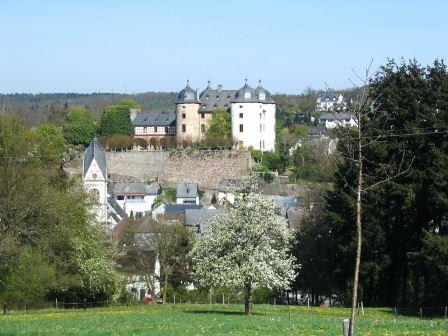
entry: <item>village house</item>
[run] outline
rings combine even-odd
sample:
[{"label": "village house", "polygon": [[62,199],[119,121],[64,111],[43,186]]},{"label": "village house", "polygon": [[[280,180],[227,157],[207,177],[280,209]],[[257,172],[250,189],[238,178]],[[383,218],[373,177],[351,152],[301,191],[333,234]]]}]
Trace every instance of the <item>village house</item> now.
[{"label": "village house", "polygon": [[161,193],[161,187],[158,181],[150,184],[140,183],[118,183],[113,186],[113,196],[119,206],[125,211],[128,216],[132,215],[136,218],[141,218],[147,213],[151,211],[154,203],[157,198]]},{"label": "village house", "polygon": [[198,184],[194,182],[182,182],[177,185],[176,198],[176,203],[179,204],[199,204]]},{"label": "village house", "polygon": [[352,114],[343,112],[337,112],[333,113],[326,113],[322,115],[319,119],[320,122],[324,125],[326,129],[333,129],[337,127],[356,127],[357,123],[355,118]]},{"label": "village house", "polygon": [[346,109],[347,105],[343,96],[341,93],[340,93],[319,92],[318,95],[316,105],[316,110],[323,111],[337,111],[335,110],[343,111]]},{"label": "village house", "polygon": [[218,186],[218,202],[221,203],[225,201],[229,202],[229,203],[233,204],[235,200],[235,196],[232,192],[232,188],[234,188],[238,182],[238,180],[236,179],[224,179],[222,180],[221,180]]}]

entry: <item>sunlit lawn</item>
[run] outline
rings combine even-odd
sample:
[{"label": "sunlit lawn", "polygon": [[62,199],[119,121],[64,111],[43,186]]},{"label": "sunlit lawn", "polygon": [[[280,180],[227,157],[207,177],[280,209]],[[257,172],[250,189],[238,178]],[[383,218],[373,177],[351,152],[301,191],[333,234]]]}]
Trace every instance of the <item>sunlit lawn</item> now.
[{"label": "sunlit lawn", "polygon": [[[349,315],[349,310],[338,308],[311,308],[291,306],[289,315],[287,306],[258,305],[254,306],[254,315],[250,317],[241,314],[244,308],[240,305],[213,305],[210,311],[209,305],[158,305],[99,308],[85,310],[50,310],[26,312],[10,312],[7,316],[0,315],[0,335],[166,335],[338,335],[342,335],[342,320]],[[377,309],[366,309],[365,316],[358,316],[358,335],[448,335],[448,319],[421,319],[414,317],[395,316],[385,310]]]}]

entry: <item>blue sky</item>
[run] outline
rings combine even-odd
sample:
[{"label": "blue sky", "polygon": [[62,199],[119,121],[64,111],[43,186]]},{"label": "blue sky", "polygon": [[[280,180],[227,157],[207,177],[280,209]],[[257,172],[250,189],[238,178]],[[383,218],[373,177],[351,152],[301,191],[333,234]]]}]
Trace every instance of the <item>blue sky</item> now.
[{"label": "blue sky", "polygon": [[349,79],[353,77],[352,68],[361,72],[373,57],[375,67],[386,62],[387,58],[416,58],[423,64],[432,63],[435,58],[446,58],[448,54],[448,21],[446,17],[448,1],[377,0],[339,1],[232,0],[218,1],[145,1],[129,0],[125,1],[79,0],[66,1],[26,0],[0,0],[0,93],[17,92],[113,92],[176,91],[184,86],[187,78],[195,88],[204,88],[208,79],[215,85],[223,84],[225,88],[239,88],[247,77],[253,86],[261,79],[264,86],[273,92],[299,93],[309,86],[317,89],[326,87],[342,88],[351,86]]}]

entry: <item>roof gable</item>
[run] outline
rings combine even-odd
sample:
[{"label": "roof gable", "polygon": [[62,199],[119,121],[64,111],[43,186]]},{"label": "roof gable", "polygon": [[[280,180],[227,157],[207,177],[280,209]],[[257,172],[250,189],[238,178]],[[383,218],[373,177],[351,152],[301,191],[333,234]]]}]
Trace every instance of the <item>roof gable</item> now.
[{"label": "roof gable", "polygon": [[102,174],[105,179],[107,178],[107,165],[106,156],[99,142],[96,137],[91,141],[84,155],[83,162],[83,176],[87,176],[86,175],[91,165],[93,160],[95,160]]}]

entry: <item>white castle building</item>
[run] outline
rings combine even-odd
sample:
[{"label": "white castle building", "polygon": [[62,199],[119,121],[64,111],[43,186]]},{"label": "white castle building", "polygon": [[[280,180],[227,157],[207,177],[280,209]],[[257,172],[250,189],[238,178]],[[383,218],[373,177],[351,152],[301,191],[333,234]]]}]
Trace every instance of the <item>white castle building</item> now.
[{"label": "white castle building", "polygon": [[206,131],[213,113],[218,110],[224,110],[231,114],[231,124],[232,140],[235,147],[240,148],[251,148],[266,151],[273,151],[275,147],[275,123],[276,103],[272,98],[271,93],[262,87],[261,83],[255,89],[248,85],[247,79],[245,85],[238,90],[224,90],[220,84],[215,90],[209,84],[202,92],[192,89],[188,83],[186,87],[178,93],[174,116],[167,112],[160,113],[144,112],[134,118],[135,136],[151,141],[158,141],[162,146],[175,140],[178,144],[199,142],[205,139]]}]

